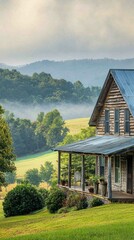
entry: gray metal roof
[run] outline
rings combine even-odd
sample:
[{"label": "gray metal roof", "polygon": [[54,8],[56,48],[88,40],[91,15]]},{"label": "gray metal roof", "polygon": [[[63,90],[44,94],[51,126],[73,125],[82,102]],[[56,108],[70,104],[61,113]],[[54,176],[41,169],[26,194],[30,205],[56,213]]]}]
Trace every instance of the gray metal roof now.
[{"label": "gray metal roof", "polygon": [[68,152],[72,153],[95,154],[109,155],[122,153],[130,151],[134,151],[134,137],[126,136],[107,136],[103,135],[105,136],[100,136],[92,137],[88,139],[70,144],[62,146],[59,146],[54,149],[55,151]]},{"label": "gray metal roof", "polygon": [[112,82],[114,78],[114,80],[120,90],[121,93],[133,117],[134,117],[134,69],[111,69],[108,74],[103,86],[102,90],[98,99],[96,105],[94,109],[90,120],[90,125],[95,127],[98,116],[105,101],[105,99],[110,88]]},{"label": "gray metal roof", "polygon": [[116,83],[120,90],[120,92],[121,92],[124,99],[125,100],[132,115],[134,116],[134,69],[132,70],[111,70],[111,73]]}]

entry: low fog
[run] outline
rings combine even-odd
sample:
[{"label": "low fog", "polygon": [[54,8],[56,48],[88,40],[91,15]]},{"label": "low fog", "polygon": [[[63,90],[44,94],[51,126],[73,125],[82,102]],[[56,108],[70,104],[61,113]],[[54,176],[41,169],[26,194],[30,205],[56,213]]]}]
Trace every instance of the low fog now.
[{"label": "low fog", "polygon": [[45,114],[55,109],[58,109],[62,116],[64,120],[72,119],[77,118],[81,118],[90,117],[93,109],[94,105],[84,104],[53,104],[31,105],[26,105],[18,103],[12,102],[13,103],[9,102],[10,103],[0,103],[4,108],[4,109],[14,113],[15,117],[24,118],[29,119],[33,121],[36,120],[37,116],[40,112],[44,112]]}]

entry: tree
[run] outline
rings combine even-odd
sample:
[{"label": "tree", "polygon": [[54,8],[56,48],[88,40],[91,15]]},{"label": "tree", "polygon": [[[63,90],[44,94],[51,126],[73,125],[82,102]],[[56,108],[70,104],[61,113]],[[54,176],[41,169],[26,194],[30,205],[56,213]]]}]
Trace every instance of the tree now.
[{"label": "tree", "polygon": [[66,127],[64,127],[64,122],[62,118],[62,117],[57,109],[56,109],[52,111],[46,114],[46,115],[43,122],[44,126],[44,133],[46,138],[47,144],[51,148],[56,146],[59,142],[63,141],[63,140],[66,135],[68,131],[68,128]]},{"label": "tree", "polygon": [[16,179],[16,171],[12,171],[14,172],[9,172],[5,173],[5,180],[7,184],[10,184],[15,183]]},{"label": "tree", "polygon": [[0,105],[0,185],[4,184],[5,180],[4,173],[7,172],[11,172],[15,170],[16,169],[14,164],[15,156],[13,151],[12,140],[8,125],[7,124],[3,116],[4,111]]},{"label": "tree", "polygon": [[54,171],[53,164],[50,162],[46,161],[44,165],[45,166],[41,165],[40,170],[40,174],[41,180],[45,181],[46,182],[48,183],[46,184],[50,184],[51,182],[52,175]]},{"label": "tree", "polygon": [[41,181],[40,175],[39,174],[38,169],[34,168],[29,170],[28,170],[25,175],[25,179],[27,182],[28,180],[30,184],[38,186]]}]

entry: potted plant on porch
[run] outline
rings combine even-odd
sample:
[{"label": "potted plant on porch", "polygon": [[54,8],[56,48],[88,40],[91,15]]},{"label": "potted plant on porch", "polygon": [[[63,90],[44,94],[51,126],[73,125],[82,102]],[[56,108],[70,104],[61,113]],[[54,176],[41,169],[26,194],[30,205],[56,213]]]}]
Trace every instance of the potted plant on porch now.
[{"label": "potted plant on porch", "polygon": [[91,181],[94,188],[94,193],[97,194],[98,194],[99,186],[99,181],[100,177],[96,175],[94,175],[90,177],[90,181]]},{"label": "potted plant on porch", "polygon": [[98,194],[99,184],[99,176],[95,175],[94,175],[90,177],[89,180],[89,185],[88,189],[90,193],[93,193]]},{"label": "potted plant on porch", "polygon": [[101,194],[102,196],[106,196],[107,190],[107,182],[106,182],[104,177],[100,177],[100,182],[101,190]]}]

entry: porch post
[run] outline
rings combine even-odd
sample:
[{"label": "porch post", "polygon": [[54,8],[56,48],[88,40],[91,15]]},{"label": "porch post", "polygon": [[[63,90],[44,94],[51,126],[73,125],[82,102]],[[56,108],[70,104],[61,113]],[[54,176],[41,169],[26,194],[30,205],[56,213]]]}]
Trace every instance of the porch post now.
[{"label": "porch post", "polygon": [[69,153],[69,157],[68,168],[68,187],[71,188],[71,166],[72,154]]},{"label": "porch post", "polygon": [[61,153],[62,152],[58,151],[58,183],[60,186],[60,174],[61,168],[60,170],[61,164]]},{"label": "porch post", "polygon": [[82,191],[85,191],[85,159],[84,155],[81,156],[82,160],[82,174],[81,181],[82,187]]},{"label": "porch post", "polygon": [[111,174],[111,158],[112,157],[108,156],[108,199],[112,199],[112,187]]}]

